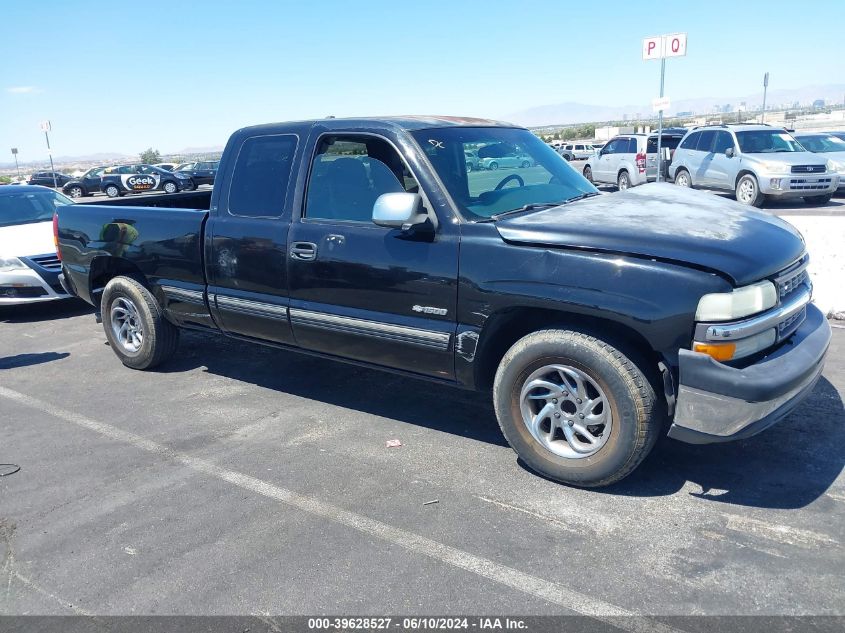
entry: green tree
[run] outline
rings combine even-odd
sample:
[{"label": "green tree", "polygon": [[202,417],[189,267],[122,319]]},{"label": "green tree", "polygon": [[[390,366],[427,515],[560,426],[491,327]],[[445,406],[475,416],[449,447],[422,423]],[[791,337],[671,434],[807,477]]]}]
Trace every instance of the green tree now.
[{"label": "green tree", "polygon": [[140,154],[140,159],[142,163],[151,164],[161,162],[161,156],[159,151],[152,148],[149,148]]}]

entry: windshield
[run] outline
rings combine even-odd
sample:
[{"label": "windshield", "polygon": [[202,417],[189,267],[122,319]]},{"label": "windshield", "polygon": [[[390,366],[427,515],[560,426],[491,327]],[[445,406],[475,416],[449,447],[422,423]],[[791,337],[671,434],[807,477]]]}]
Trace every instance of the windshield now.
[{"label": "windshield", "polygon": [[[524,129],[493,127],[457,127],[417,130],[413,135],[426,154],[464,217],[471,220],[485,220],[495,215],[529,206],[561,203],[587,193],[597,193],[596,189],[563,158],[534,134]],[[477,162],[469,160],[468,156],[478,156]]]},{"label": "windshield", "polygon": [[795,152],[804,151],[800,144],[786,131],[773,129],[774,130],[763,130],[741,131],[735,133],[742,153],[764,153]]},{"label": "windshield", "polygon": [[53,215],[57,207],[68,204],[73,204],[72,200],[57,192],[45,190],[46,191],[32,191],[0,194],[0,227],[4,227],[52,220]]},{"label": "windshield", "polygon": [[831,135],[816,135],[801,137],[798,139],[804,148],[812,152],[819,152],[823,153],[832,152],[845,152],[845,140]]}]

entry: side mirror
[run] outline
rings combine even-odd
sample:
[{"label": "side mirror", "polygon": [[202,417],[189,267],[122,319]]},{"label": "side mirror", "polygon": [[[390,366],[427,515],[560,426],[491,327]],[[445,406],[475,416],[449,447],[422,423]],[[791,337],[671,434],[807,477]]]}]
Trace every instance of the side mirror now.
[{"label": "side mirror", "polygon": [[417,193],[399,192],[397,193],[388,193],[380,195],[374,204],[372,215],[372,221],[377,225],[392,228],[397,228],[406,231],[416,226],[422,225],[429,221],[429,217],[423,206],[422,197]]},{"label": "side mirror", "polygon": [[734,157],[735,153],[734,147],[730,147],[726,149],[725,153],[726,157],[730,158]]}]

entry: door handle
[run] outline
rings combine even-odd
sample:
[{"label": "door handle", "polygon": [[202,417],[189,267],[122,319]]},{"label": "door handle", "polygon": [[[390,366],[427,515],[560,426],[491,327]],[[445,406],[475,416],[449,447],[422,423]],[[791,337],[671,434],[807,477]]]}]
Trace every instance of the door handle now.
[{"label": "door handle", "polygon": [[303,261],[310,261],[315,259],[317,254],[317,248],[316,244],[309,242],[295,242],[291,244],[290,255],[292,259]]}]

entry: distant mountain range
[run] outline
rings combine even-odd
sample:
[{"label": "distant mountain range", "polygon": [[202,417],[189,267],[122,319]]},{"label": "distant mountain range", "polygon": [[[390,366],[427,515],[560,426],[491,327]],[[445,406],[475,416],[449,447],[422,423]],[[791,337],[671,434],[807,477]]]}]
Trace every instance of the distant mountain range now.
[{"label": "distant mountain range", "polygon": [[[603,106],[572,102],[533,107],[502,117],[509,121],[531,127],[620,120],[624,118],[634,119],[638,113],[640,118],[649,118],[653,116],[651,104],[616,106]],[[804,105],[811,105],[816,99],[823,99],[829,103],[842,103],[845,98],[845,84],[830,84],[791,89],[774,89],[769,91],[767,97],[767,106],[791,105],[795,102]],[[673,115],[679,112],[692,112],[698,114],[712,113],[715,106],[732,105],[734,109],[744,101],[748,110],[762,107],[762,91],[751,95],[726,97],[709,97],[673,100],[667,114]]]}]

